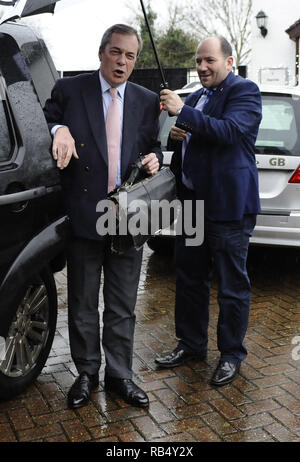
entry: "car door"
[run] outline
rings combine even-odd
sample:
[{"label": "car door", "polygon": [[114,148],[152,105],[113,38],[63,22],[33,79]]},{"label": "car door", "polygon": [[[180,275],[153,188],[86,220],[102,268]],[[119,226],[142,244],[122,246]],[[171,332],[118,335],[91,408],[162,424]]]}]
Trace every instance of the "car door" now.
[{"label": "car door", "polygon": [[[28,56],[24,57],[22,50],[28,51],[28,44],[34,42],[38,48],[38,42],[34,35],[27,37],[21,47],[12,35],[13,30],[17,30],[16,35],[21,33],[17,25],[2,25],[0,31],[0,224],[0,281],[2,271],[24,245],[47,221],[53,208],[53,214],[57,213],[56,208],[49,203],[58,193],[60,189],[60,179],[51,155],[51,138],[43,112],[41,103],[28,64]],[[39,62],[36,48],[35,55],[31,56],[31,65],[35,67],[36,73]],[[51,73],[50,68],[43,63],[43,72]],[[39,53],[43,54],[42,46]]]}]

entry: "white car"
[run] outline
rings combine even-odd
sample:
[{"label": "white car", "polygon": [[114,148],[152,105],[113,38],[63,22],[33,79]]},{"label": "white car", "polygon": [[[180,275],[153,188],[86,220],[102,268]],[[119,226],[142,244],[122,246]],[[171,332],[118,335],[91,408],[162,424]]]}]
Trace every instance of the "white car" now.
[{"label": "white car", "polygon": [[[256,227],[249,243],[262,245],[300,247],[300,87],[269,87],[261,86],[263,116],[259,131],[255,149],[259,178],[259,190],[261,202],[261,213],[258,217]],[[164,155],[164,164],[169,166],[173,152],[167,151],[167,142],[171,126],[175,123],[176,117],[169,117],[164,111],[161,116],[161,123],[160,138]],[[174,230],[164,229],[160,234],[148,242],[150,248],[157,251],[164,249],[173,244],[166,241],[166,237],[176,236]],[[191,93],[200,88],[200,84],[193,83],[176,92],[184,99]]]}]

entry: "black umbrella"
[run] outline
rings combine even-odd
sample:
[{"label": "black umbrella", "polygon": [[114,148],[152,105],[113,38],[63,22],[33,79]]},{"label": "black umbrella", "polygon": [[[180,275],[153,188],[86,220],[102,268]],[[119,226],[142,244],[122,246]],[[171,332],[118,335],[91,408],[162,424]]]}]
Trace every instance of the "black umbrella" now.
[{"label": "black umbrella", "polygon": [[44,13],[53,13],[58,0],[17,0],[13,1],[0,1],[0,5],[6,5],[4,6],[12,5],[12,8],[4,14],[0,20],[0,24],[11,19],[20,18],[37,14]]}]

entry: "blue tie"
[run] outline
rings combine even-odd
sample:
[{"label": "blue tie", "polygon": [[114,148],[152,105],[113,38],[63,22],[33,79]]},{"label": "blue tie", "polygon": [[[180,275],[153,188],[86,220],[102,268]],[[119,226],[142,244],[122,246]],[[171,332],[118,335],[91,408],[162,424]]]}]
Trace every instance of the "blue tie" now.
[{"label": "blue tie", "polygon": [[209,102],[210,98],[213,93],[213,90],[204,89],[203,94],[203,95],[207,95],[207,97],[204,104],[205,105]]}]

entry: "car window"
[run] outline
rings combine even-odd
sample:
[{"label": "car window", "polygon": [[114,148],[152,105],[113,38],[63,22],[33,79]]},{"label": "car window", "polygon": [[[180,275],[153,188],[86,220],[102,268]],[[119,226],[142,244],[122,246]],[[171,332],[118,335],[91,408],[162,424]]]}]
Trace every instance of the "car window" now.
[{"label": "car window", "polygon": [[[168,139],[171,128],[174,124],[176,122],[177,116],[171,116],[173,117],[168,116],[167,112],[163,111],[161,114],[160,119],[160,127],[159,140],[161,143],[162,150],[165,151],[167,150]],[[184,102],[186,98],[185,96],[181,96],[181,97],[183,101]]]},{"label": "car window", "polygon": [[256,143],[256,152],[263,154],[268,154],[271,152],[281,152],[287,155],[300,155],[299,146],[300,141],[299,136],[299,132],[300,122],[299,118],[300,112],[300,98],[293,98],[289,96],[281,95],[262,95],[262,119]]},{"label": "car window", "polygon": [[12,145],[10,137],[10,133],[8,124],[6,108],[6,101],[4,100],[3,93],[0,87],[0,162],[4,162],[9,160],[11,156],[12,150]]},{"label": "car window", "polygon": [[[300,156],[300,137],[299,133],[300,127],[300,97],[288,95],[279,95],[275,94],[262,94],[262,108],[263,116],[256,143],[256,153],[261,154],[268,154],[281,153],[285,155],[291,155]],[[176,122],[176,117],[169,117],[164,110],[160,117],[160,138],[162,150],[167,151],[168,138],[172,125]],[[183,101],[186,99],[183,96]]]},{"label": "car window", "polygon": [[160,119],[160,125],[161,127],[159,135],[159,140],[161,143],[161,147],[163,151],[166,151],[167,149],[168,138],[171,128],[174,124],[176,120],[176,116],[172,117],[169,117],[165,111],[161,114]]}]

